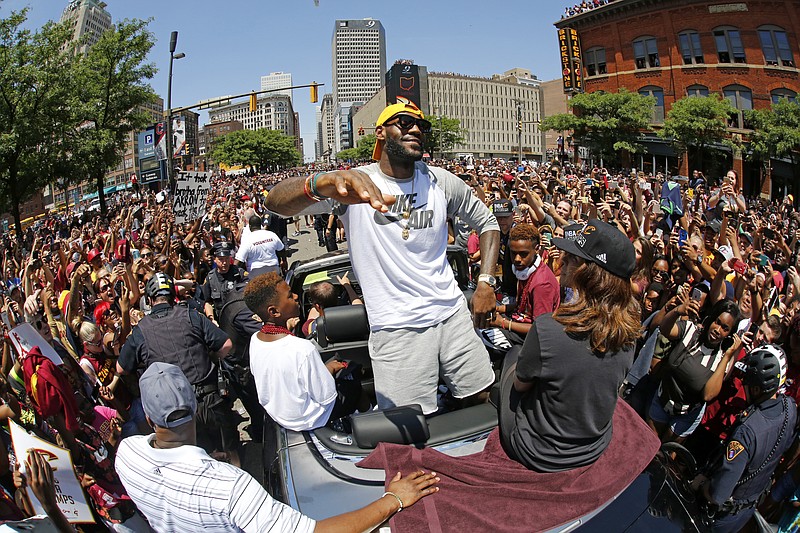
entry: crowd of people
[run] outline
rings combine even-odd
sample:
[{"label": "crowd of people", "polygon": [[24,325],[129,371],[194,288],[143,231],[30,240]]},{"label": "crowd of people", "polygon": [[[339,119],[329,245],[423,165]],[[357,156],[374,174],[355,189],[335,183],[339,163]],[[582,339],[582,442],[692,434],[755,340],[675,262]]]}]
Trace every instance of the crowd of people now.
[{"label": "crowd of people", "polygon": [[615,0],[583,0],[580,4],[576,4],[570,7],[565,7],[565,12],[562,16],[562,19],[586,12],[613,2]]},{"label": "crowd of people", "polygon": [[[117,531],[171,531],[200,526],[201,505],[174,500],[176,488],[158,483],[168,468],[180,473],[174,487],[203,485],[198,498],[238,501],[214,525],[256,531],[266,523],[312,531],[315,522],[276,503],[239,467],[241,414],[232,408],[237,397],[250,417],[250,437],[260,439],[264,411],[287,429],[304,430],[338,422],[353,412],[418,403],[426,416],[485,401],[498,369],[501,376],[500,435],[508,456],[532,470],[555,472],[592,463],[608,445],[618,396],[635,408],[662,442],[683,443],[707,469],[694,481],[715,515],[719,530],[737,531],[767,493],[765,509],[789,531],[800,515],[792,503],[800,497],[800,447],[795,435],[796,403],[800,398],[800,294],[800,220],[791,195],[774,201],[743,196],[741,178],[733,169],[718,178],[606,169],[584,164],[511,162],[498,159],[420,162],[427,121],[415,107],[396,103],[379,116],[373,166],[305,168],[270,174],[213,177],[205,217],[186,224],[175,223],[169,198],[146,191],[119,194],[105,216],[84,211],[51,213],[18,236],[4,234],[1,317],[4,332],[0,416],[68,449],[98,525]],[[331,249],[346,239],[361,295],[344,275],[338,282],[350,303],[367,308],[375,397],[361,392],[357,371],[338,360],[322,361],[314,343],[313,319],[341,300],[331,281],[310,285],[311,315],[303,315],[284,277],[290,227],[315,229],[319,245]],[[4,497],[3,520],[21,520],[33,512],[25,487],[29,486],[59,529],[71,528],[54,509],[52,475],[39,453],[25,458],[0,453],[0,496]],[[370,528],[436,490],[436,473],[418,472],[392,480],[382,498],[362,510],[315,524],[319,531],[346,522]],[[467,303],[444,257],[448,243],[465,249],[476,295]],[[28,322],[32,347],[22,349],[9,332]],[[567,402],[575,412],[556,420],[551,415]],[[440,377],[452,401],[442,402]],[[212,474],[197,467],[199,463],[215,465]],[[28,467],[24,476],[14,467],[23,461]]]}]

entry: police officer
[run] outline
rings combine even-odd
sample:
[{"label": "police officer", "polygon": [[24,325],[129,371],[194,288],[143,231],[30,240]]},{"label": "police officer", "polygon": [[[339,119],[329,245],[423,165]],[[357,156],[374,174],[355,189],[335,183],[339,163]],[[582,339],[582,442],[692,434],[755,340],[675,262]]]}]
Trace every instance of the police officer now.
[{"label": "police officer", "polygon": [[226,392],[220,390],[218,364],[210,358],[212,352],[221,361],[232,349],[232,342],[224,332],[194,310],[182,305],[175,305],[176,292],[173,278],[163,273],[156,273],[146,284],[145,293],[152,307],[151,313],[142,319],[132,331],[121,350],[117,363],[117,371],[121,374],[131,374],[138,368],[146,368],[154,362],[164,362],[176,365],[181,369],[193,386],[197,397],[198,409],[197,439],[200,446],[210,453],[216,450],[228,453],[232,463],[238,465],[238,452],[239,436],[237,427]]},{"label": "police officer", "polygon": [[770,488],[772,475],[781,457],[793,441],[797,414],[795,402],[776,392],[785,383],[787,366],[786,357],[782,349],[774,345],[765,345],[751,352],[745,361],[745,373],[743,381],[750,405],[729,437],[724,448],[724,455],[712,466],[708,479],[700,478],[698,482],[704,496],[709,504],[709,514],[713,520],[712,530],[716,532],[738,532],[753,515],[760,498]]},{"label": "police officer", "polygon": [[204,304],[205,316],[214,321],[230,293],[235,291],[237,286],[246,280],[244,270],[232,263],[233,247],[230,242],[224,241],[213,244],[214,263],[216,267],[209,272],[205,283],[202,287],[202,293],[201,297]]}]

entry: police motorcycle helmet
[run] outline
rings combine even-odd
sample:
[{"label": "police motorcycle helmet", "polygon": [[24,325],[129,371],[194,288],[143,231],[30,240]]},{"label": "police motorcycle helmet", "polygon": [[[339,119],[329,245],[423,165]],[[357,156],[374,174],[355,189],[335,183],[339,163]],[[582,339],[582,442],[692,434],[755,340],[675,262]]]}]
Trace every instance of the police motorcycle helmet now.
[{"label": "police motorcycle helmet", "polygon": [[145,294],[151,301],[159,296],[167,296],[171,298],[176,298],[176,291],[174,281],[171,277],[161,272],[158,272],[149,279],[145,287]]},{"label": "police motorcycle helmet", "polygon": [[762,392],[761,398],[769,398],[774,394],[785,384],[787,372],[787,359],[784,350],[774,344],[766,344],[755,349],[747,356],[745,363],[743,383],[751,387],[759,387]]}]

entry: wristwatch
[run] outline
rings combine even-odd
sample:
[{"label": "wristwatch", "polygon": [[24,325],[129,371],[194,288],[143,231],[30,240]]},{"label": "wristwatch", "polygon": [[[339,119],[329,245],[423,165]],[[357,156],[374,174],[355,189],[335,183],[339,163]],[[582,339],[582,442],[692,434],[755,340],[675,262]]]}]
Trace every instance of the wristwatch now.
[{"label": "wristwatch", "polygon": [[490,287],[495,288],[497,283],[497,281],[495,277],[491,275],[487,274],[480,274],[478,277],[478,282],[483,282],[489,285]]}]

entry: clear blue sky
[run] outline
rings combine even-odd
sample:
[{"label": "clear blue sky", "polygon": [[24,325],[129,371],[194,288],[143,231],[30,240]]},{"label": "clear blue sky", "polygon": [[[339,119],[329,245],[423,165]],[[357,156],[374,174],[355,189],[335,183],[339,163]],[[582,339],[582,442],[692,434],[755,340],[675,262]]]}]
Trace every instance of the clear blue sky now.
[{"label": "clear blue sky", "polygon": [[[388,67],[397,59],[411,59],[433,71],[448,71],[471,75],[488,76],[516,67],[526,68],[544,81],[560,76],[556,31],[552,23],[560,18],[567,1],[519,0],[487,2],[440,0],[407,0],[400,2],[373,0],[319,0],[319,7],[311,0],[105,0],[114,21],[127,18],[153,19],[149,27],[156,40],[149,59],[158,67],[158,73],[151,82],[153,89],[166,100],[169,59],[169,39],[171,30],[180,31],[177,51],[186,53],[187,57],[175,62],[173,77],[173,106],[191,105],[203,99],[260,89],[260,76],[276,71],[291,72],[296,85],[315,81],[327,84],[320,88],[320,95],[331,90],[331,41],[335,20],[372,17],[381,21],[386,33]],[[0,0],[0,17],[7,17],[12,10],[30,7],[28,27],[37,28],[47,21],[59,19],[68,0]],[[300,117],[306,157],[313,157],[316,132],[315,105],[310,103],[307,89],[294,90],[294,106]],[[207,121],[207,113],[201,113],[201,124]]]}]

